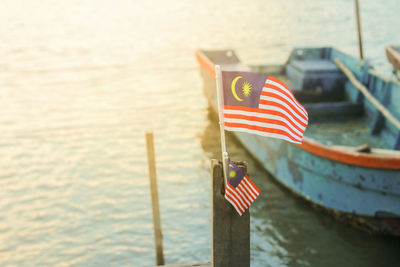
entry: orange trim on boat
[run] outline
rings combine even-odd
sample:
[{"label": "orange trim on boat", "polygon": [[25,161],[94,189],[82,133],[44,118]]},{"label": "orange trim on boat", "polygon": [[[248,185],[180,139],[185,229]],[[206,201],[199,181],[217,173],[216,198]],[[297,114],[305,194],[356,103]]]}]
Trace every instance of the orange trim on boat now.
[{"label": "orange trim on boat", "polygon": [[[400,170],[400,157],[384,156],[376,156],[372,154],[363,153],[357,152],[349,152],[341,151],[332,147],[323,145],[317,141],[306,137],[303,137],[303,144],[292,144],[312,154],[325,158],[346,164],[360,166],[368,168],[375,168],[393,170]],[[197,60],[202,68],[209,74],[212,79],[216,80],[214,65],[201,51],[196,51],[196,56]]]},{"label": "orange trim on boat", "polygon": [[344,152],[328,146],[325,146],[314,140],[304,137],[301,145],[294,144],[303,150],[316,155],[325,158],[343,163],[370,168],[374,168],[394,170],[400,170],[400,157],[380,156],[374,156],[373,154],[369,154],[357,152]]},{"label": "orange trim on boat", "polygon": [[216,76],[214,64],[205,56],[204,55],[201,51],[197,50],[196,52],[196,56],[197,60],[203,69],[209,74],[212,79],[216,80]]}]

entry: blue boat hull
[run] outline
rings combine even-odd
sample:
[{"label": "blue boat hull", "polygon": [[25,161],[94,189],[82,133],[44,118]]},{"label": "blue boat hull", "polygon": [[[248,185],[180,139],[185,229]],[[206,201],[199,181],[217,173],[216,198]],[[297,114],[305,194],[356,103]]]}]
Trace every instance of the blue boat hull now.
[{"label": "blue boat hull", "polygon": [[[396,193],[399,189],[390,186],[390,181],[394,176],[399,177],[398,171],[390,170],[379,170],[350,165],[330,160],[310,153],[298,147],[281,140],[267,140],[263,137],[253,136],[243,133],[235,133],[239,141],[246,146],[247,150],[283,184],[303,197],[329,209],[361,215],[374,216],[384,213],[389,214],[398,214],[400,211],[400,199]],[[386,177],[388,181],[384,181]],[[385,193],[385,197],[381,196]]]},{"label": "blue boat hull", "polygon": [[[400,235],[400,173],[399,169],[365,167],[360,164],[350,164],[319,155],[313,151],[301,146],[292,144],[278,139],[267,138],[240,132],[232,132],[236,137],[253,156],[259,162],[282,184],[299,196],[335,214],[339,217],[372,231],[377,231],[396,235]],[[205,93],[215,113],[217,105],[215,90],[215,81],[210,73],[203,65],[201,69]],[[308,143],[325,149],[325,146],[314,141],[306,138]],[[394,162],[399,162],[396,157]],[[360,158],[364,157],[360,153]]]}]

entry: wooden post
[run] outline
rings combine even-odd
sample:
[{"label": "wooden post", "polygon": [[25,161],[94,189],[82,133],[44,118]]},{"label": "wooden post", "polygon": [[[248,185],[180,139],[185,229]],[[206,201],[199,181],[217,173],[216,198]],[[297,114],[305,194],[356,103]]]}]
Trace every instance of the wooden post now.
[{"label": "wooden post", "polygon": [[360,59],[363,59],[363,47],[362,42],[361,27],[360,18],[359,9],[359,5],[358,0],[355,0],[355,9],[356,13],[357,29],[358,35],[359,51]]},{"label": "wooden post", "polygon": [[[212,195],[211,204],[212,202],[211,243],[211,258],[212,266],[217,267],[229,266],[232,267],[250,267],[250,214],[248,209],[241,217],[233,207],[224,197],[224,181],[221,162],[214,159],[211,161]],[[245,163],[242,162],[236,163],[240,168],[246,171]]]},{"label": "wooden post", "polygon": [[150,133],[146,133],[146,138],[148,161],[149,173],[151,194],[152,206],[153,219],[154,235],[155,244],[156,260],[157,265],[164,265],[164,260],[162,236],[161,223],[159,204],[157,184],[156,173],[155,158],[153,136],[153,132],[148,132]]}]

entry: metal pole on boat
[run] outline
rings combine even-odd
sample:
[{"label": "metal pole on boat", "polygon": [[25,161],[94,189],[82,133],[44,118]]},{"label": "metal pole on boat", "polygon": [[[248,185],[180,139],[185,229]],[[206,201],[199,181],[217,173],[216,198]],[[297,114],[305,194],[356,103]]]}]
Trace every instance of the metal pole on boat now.
[{"label": "metal pole on boat", "polygon": [[215,65],[216,80],[217,94],[218,109],[219,119],[220,130],[221,142],[222,158],[223,168],[224,182],[226,187],[227,181],[227,168],[228,154],[226,150],[225,136],[224,127],[224,123],[223,108],[224,104],[223,91],[222,74],[220,65]]},{"label": "metal pole on boat", "polygon": [[357,27],[358,35],[359,51],[360,59],[363,59],[363,48],[362,44],[361,27],[360,18],[359,9],[359,5],[358,0],[355,0],[355,7],[356,15]]}]

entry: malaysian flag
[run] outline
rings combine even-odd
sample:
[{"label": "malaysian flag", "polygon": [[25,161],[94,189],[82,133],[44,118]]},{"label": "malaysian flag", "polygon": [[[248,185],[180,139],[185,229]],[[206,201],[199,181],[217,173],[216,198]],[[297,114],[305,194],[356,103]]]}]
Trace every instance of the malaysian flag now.
[{"label": "malaysian flag", "polygon": [[224,129],[231,131],[240,131],[270,137],[279,138],[291,142],[300,144],[305,130],[308,123],[308,114],[304,107],[296,100],[291,91],[283,82],[273,77],[262,74],[245,72],[233,72],[223,71],[222,76],[224,96]]},{"label": "malaysian flag", "polygon": [[259,195],[260,191],[243,171],[238,167],[228,158],[228,162],[227,182],[225,190],[225,197],[234,207],[241,216],[245,211]]}]

